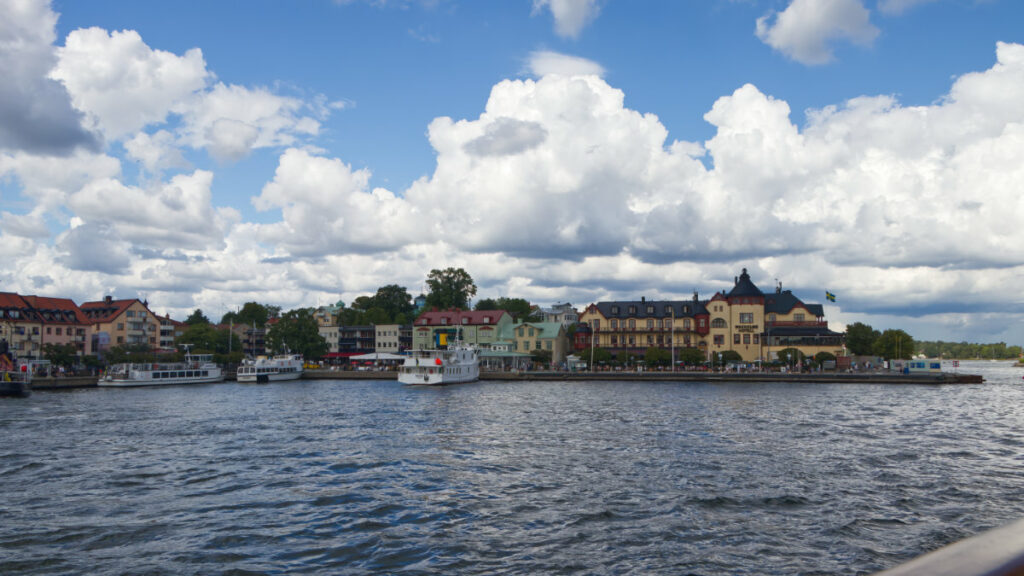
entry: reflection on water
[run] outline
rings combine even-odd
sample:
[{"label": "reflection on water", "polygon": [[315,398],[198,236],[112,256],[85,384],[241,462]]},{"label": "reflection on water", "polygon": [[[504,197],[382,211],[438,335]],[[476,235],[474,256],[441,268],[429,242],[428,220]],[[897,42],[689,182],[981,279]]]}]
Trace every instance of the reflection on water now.
[{"label": "reflection on water", "polygon": [[0,449],[0,573],[7,574],[246,574],[515,573],[592,574],[869,574],[953,541],[1024,516],[1022,397],[1024,370],[1005,363],[962,363],[959,371],[984,373],[984,385],[736,384],[593,382],[565,383],[482,383],[434,389],[376,381],[310,381],[253,386],[239,384],[47,393],[0,402],[0,428],[7,440]]}]

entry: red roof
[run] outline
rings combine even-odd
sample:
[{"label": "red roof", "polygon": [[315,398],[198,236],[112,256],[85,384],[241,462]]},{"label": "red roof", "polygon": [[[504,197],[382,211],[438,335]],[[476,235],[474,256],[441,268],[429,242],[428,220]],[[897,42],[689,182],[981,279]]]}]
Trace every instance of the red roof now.
[{"label": "red roof", "polygon": [[12,318],[7,314],[3,314],[4,322],[39,322],[38,316],[32,308],[30,304],[21,296],[15,293],[5,292],[0,292],[0,312],[4,309],[11,310],[18,310],[18,317]]},{"label": "red roof", "polygon": [[130,306],[135,303],[140,301],[137,299],[113,300],[108,298],[100,301],[81,303],[80,308],[92,323],[100,323],[109,322],[119,316]]},{"label": "red roof", "polygon": [[[424,325],[428,326],[451,325],[492,325],[497,323],[507,312],[503,310],[492,310],[468,311],[451,309],[440,311],[435,310],[422,313],[415,321],[416,326]],[[486,317],[488,321],[484,322]]]},{"label": "red roof", "polygon": [[35,296],[25,296],[24,300],[30,304],[39,314],[43,322],[47,324],[91,324],[90,320],[72,300],[64,298],[58,298]]}]

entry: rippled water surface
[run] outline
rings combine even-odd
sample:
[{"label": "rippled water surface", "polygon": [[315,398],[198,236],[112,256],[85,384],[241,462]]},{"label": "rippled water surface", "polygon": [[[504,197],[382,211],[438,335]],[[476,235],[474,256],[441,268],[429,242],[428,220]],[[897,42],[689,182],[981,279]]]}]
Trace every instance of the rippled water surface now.
[{"label": "rippled water surface", "polygon": [[27,399],[0,399],[0,573],[5,574],[740,574],[848,574],[877,572],[945,544],[1024,517],[1024,370],[1005,363],[965,363],[959,370],[986,374],[986,384],[951,386],[585,382],[563,383],[480,383],[436,389],[378,381],[307,381],[291,383],[37,392]]}]

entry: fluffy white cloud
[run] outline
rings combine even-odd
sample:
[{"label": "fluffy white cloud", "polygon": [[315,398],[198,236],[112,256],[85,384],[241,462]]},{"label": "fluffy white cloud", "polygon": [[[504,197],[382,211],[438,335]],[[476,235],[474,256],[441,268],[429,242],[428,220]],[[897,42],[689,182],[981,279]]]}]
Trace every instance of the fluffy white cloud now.
[{"label": "fluffy white cloud", "polygon": [[183,130],[183,140],[193,147],[209,149],[213,156],[221,160],[236,160],[246,155],[251,149],[278,146],[289,146],[296,143],[299,138],[316,135],[319,130],[319,122],[310,116],[301,115],[307,104],[298,99],[277,95],[263,88],[252,89],[240,86],[218,83],[213,89],[203,94],[182,110],[184,125]]},{"label": "fluffy white cloud", "polygon": [[562,75],[566,76],[585,75],[603,76],[605,72],[600,64],[584,58],[548,51],[537,51],[530,54],[528,65],[528,72],[536,77],[542,77],[548,75]]},{"label": "fluffy white cloud", "polygon": [[338,160],[316,156],[300,149],[289,149],[281,157],[273,180],[264,187],[260,196],[253,199],[254,206],[260,210],[281,209],[283,219],[279,223],[261,227],[260,239],[279,246],[291,255],[302,256],[383,250],[396,248],[417,238],[417,232],[422,233],[428,226],[417,221],[413,208],[390,192],[382,189],[367,191],[370,174],[368,170],[355,170]]},{"label": "fluffy white cloud", "polygon": [[96,27],[72,31],[66,38],[64,47],[58,49],[59,61],[50,76],[61,81],[71,93],[75,107],[87,114],[95,128],[101,130],[109,139],[118,139],[152,124],[162,124],[170,112],[187,98],[205,87],[209,75],[200,49],[191,49],[180,57],[168,52],[151,49],[134,30],[109,32]]},{"label": "fluffy white cloud", "polygon": [[33,153],[66,155],[79,146],[94,150],[98,148],[97,139],[83,128],[81,116],[72,108],[68,93],[59,83],[47,78],[47,74],[56,61],[53,46],[57,16],[50,8],[48,2],[36,2],[20,0],[0,0],[0,68],[0,150],[7,149]]},{"label": "fluffy white cloud", "polygon": [[870,45],[880,32],[869,22],[869,13],[860,0],[793,0],[782,13],[767,15],[757,20],[756,34],[763,42],[798,62],[814,65],[826,63],[833,58],[830,42],[841,39],[864,45]]},{"label": "fluffy white cloud", "polygon": [[223,245],[225,223],[211,204],[212,173],[198,170],[189,175],[177,175],[168,182],[146,189],[128,186],[115,179],[102,179],[91,182],[69,198],[68,206],[89,225],[99,226],[106,238],[123,240],[138,248],[161,250],[187,249],[196,250],[219,250]]},{"label": "fluffy white cloud", "polygon": [[592,21],[599,14],[599,8],[597,0],[533,0],[533,9],[535,13],[545,8],[549,8],[555,20],[556,32],[561,36],[566,37],[577,38],[584,27]]}]

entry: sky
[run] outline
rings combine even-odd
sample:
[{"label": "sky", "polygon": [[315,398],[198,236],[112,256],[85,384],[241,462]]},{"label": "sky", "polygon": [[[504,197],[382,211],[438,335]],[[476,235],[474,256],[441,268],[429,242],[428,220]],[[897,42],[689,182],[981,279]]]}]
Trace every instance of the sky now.
[{"label": "sky", "polygon": [[807,303],[823,303],[831,327],[840,331],[853,322],[905,330],[918,340],[1024,343],[1024,51],[1024,1],[1002,0],[344,0],[185,2],[0,0],[0,285],[4,291],[89,301],[105,297],[146,299],[154,312],[182,319],[198,307],[213,320],[251,300],[290,309],[351,300],[393,283],[420,294],[430,270],[461,266],[476,280],[477,298],[518,297],[542,305],[618,300],[704,298],[730,288],[744,267],[761,290],[790,289]]}]

